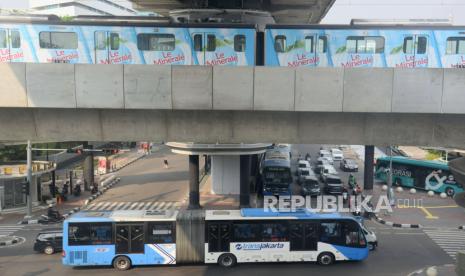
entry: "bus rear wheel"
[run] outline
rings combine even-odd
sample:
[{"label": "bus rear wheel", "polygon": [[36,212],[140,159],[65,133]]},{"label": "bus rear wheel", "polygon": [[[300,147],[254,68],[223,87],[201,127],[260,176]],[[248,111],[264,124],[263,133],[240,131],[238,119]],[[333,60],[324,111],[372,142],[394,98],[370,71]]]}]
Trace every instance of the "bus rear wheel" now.
[{"label": "bus rear wheel", "polygon": [[334,263],[335,258],[333,254],[329,252],[324,252],[319,255],[318,256],[317,260],[318,264],[325,266],[328,266]]},{"label": "bus rear wheel", "polygon": [[452,188],[448,187],[445,191],[445,192],[449,197],[453,197],[455,193],[455,190]]},{"label": "bus rear wheel", "polygon": [[218,264],[223,267],[233,267],[237,262],[237,261],[236,257],[232,254],[231,254],[227,253],[229,254],[224,254],[219,257],[218,260]]},{"label": "bus rear wheel", "polygon": [[131,266],[131,262],[128,257],[124,256],[119,256],[114,259],[113,264],[114,268],[121,271],[128,270]]}]

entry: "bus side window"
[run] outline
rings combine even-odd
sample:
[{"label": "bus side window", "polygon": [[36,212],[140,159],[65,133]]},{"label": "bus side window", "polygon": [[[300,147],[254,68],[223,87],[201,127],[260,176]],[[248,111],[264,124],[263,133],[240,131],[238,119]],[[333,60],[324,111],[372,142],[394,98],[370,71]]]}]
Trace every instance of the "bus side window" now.
[{"label": "bus side window", "polygon": [[338,222],[322,222],[320,226],[320,241],[323,242],[333,244],[341,244],[342,233],[341,232],[341,224]]},{"label": "bus side window", "polygon": [[175,243],[175,227],[173,223],[171,222],[149,222],[148,224],[147,241],[150,243],[160,244],[169,243]]},{"label": "bus side window", "polygon": [[112,224],[110,223],[93,223],[90,228],[91,236],[91,240],[92,244],[111,244],[112,242]]},{"label": "bus side window", "polygon": [[275,35],[275,40],[274,47],[276,52],[281,53],[285,52],[286,48],[286,36],[282,35],[277,35],[276,37]]},{"label": "bus side window", "polygon": [[288,233],[288,226],[283,223],[278,222],[274,223],[266,223],[262,224],[262,241],[265,242],[278,242],[287,241]]},{"label": "bus side window", "polygon": [[234,241],[237,242],[255,242],[260,240],[260,224],[256,223],[237,223],[233,226],[234,232]]},{"label": "bus side window", "polygon": [[70,223],[68,229],[68,244],[71,245],[87,245],[91,243],[90,228],[90,224],[86,223]]},{"label": "bus side window", "polygon": [[356,222],[352,221],[345,221],[344,224],[344,237],[345,245],[352,247],[358,247],[362,246],[362,247],[366,245],[366,243],[359,226]]}]

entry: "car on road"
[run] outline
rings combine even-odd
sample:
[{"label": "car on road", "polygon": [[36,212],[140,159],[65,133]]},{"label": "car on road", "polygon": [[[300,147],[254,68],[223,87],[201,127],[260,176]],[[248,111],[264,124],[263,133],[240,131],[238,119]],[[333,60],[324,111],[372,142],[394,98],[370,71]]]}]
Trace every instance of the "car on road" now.
[{"label": "car on road", "polygon": [[330,175],[337,175],[338,173],[336,169],[331,165],[324,165],[320,170],[320,178],[322,182],[324,182],[326,177]]},{"label": "car on road", "polygon": [[297,179],[297,183],[301,185],[305,177],[314,176],[314,172],[310,169],[312,168],[299,168],[297,172],[298,172]]},{"label": "car on road", "polygon": [[332,165],[334,162],[331,152],[327,150],[320,150],[319,155],[320,153],[320,158],[325,158],[328,162],[329,163]]},{"label": "car on road", "polygon": [[345,172],[358,172],[358,165],[356,161],[356,160],[348,158],[344,158],[340,163],[340,169]]},{"label": "car on road", "polygon": [[40,232],[37,236],[33,247],[34,251],[44,253],[48,255],[51,255],[62,250],[63,237],[63,233],[61,229],[52,229]]},{"label": "car on road", "polygon": [[316,162],[315,164],[314,171],[315,173],[320,174],[321,170],[322,167],[326,165],[330,165],[326,158],[319,157]]},{"label": "car on road", "polygon": [[301,185],[302,186],[301,191],[302,196],[317,196],[321,194],[321,191],[320,184],[316,176],[312,175],[303,178]]},{"label": "car on road", "polygon": [[343,193],[344,187],[343,189],[343,184],[339,176],[335,175],[327,175],[325,178],[324,182],[325,188],[325,192],[329,194],[335,194],[340,195]]},{"label": "car on road", "polygon": [[344,156],[342,151],[336,148],[332,148],[331,151],[332,159],[335,161],[340,161],[344,159]]}]

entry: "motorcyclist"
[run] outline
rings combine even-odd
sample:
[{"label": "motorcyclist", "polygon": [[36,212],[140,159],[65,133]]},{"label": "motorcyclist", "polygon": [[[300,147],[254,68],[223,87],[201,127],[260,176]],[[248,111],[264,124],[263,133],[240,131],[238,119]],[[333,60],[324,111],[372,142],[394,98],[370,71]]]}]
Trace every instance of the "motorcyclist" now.
[{"label": "motorcyclist", "polygon": [[351,189],[355,189],[355,188],[357,184],[357,182],[355,177],[351,172],[349,175],[348,184]]},{"label": "motorcyclist", "polygon": [[50,204],[47,211],[47,216],[51,219],[55,219],[57,220],[61,218],[62,217],[60,213],[56,210],[52,204]]}]

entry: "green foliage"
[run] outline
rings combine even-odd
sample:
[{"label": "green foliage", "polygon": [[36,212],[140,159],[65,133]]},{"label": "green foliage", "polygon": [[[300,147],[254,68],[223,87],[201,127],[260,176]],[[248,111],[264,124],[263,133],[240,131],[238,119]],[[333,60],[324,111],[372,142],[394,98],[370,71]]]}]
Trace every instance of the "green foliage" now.
[{"label": "green foliage", "polygon": [[233,44],[233,41],[226,39],[221,39],[217,38],[215,39],[216,47],[224,47],[229,46]]},{"label": "green foliage", "polygon": [[65,22],[69,22],[73,20],[73,17],[68,15],[63,15],[65,16],[61,16],[60,19],[61,21]]},{"label": "green foliage", "polygon": [[297,40],[293,43],[295,44],[288,45],[285,50],[285,52],[289,52],[295,49],[304,48],[305,46],[305,42],[302,40]]},{"label": "green foliage", "polygon": [[396,54],[402,51],[403,47],[403,45],[400,45],[400,46],[393,48],[390,53],[391,55]]},{"label": "green foliage", "polygon": [[442,156],[442,151],[438,150],[427,149],[429,150],[427,150],[428,152],[426,156],[426,159],[429,160],[433,160],[440,159]]},{"label": "green foliage", "polygon": [[346,46],[345,45],[340,47],[336,50],[336,54],[344,53],[346,50]]}]

